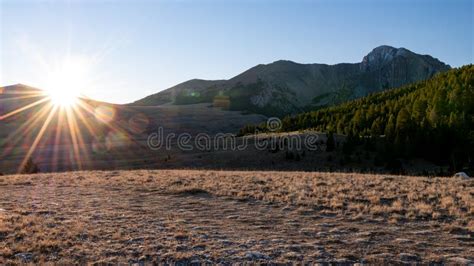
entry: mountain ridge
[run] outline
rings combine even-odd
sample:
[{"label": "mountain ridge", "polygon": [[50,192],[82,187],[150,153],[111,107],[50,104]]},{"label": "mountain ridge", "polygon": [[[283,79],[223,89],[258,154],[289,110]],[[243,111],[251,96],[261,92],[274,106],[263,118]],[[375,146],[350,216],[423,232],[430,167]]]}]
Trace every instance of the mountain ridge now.
[{"label": "mountain ridge", "polygon": [[229,97],[229,109],[245,111],[278,116],[300,112],[302,110],[318,108],[335,104],[367,95],[371,93],[402,86],[414,82],[427,79],[437,73],[451,69],[450,66],[429,55],[423,55],[415,53],[405,48],[397,48],[386,45],[382,45],[375,48],[364,57],[360,63],[339,63],[330,65],[321,63],[307,64],[298,63],[290,60],[278,60],[268,64],[259,64],[227,80],[212,80],[192,79],[134,102],[129,105],[153,105],[172,104],[176,105],[207,102],[212,103],[215,96],[222,95]]}]

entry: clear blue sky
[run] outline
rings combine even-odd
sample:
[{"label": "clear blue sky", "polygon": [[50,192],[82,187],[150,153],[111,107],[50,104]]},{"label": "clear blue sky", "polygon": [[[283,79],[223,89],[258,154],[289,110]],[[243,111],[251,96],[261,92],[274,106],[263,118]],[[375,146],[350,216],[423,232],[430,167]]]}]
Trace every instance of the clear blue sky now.
[{"label": "clear blue sky", "polygon": [[320,63],[359,62],[365,54],[377,46],[384,44],[406,48],[418,53],[431,55],[455,67],[473,62],[473,0],[418,1],[414,0],[310,1],[289,0],[285,1],[246,0],[182,1],[98,1],[86,0],[64,1],[40,1],[0,0],[0,85],[19,83],[40,86],[45,75],[44,65],[52,65],[68,55],[89,60],[87,73],[94,84],[84,91],[88,96],[102,100],[118,103],[130,102],[192,78],[215,79],[228,79],[255,65],[285,59],[303,63]]}]

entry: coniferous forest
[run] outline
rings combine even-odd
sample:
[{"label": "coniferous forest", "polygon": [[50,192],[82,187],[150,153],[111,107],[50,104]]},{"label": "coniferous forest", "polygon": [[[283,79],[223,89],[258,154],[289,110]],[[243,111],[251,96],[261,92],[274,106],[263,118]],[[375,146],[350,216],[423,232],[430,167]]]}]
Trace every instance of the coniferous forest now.
[{"label": "coniferous forest", "polygon": [[[469,65],[435,75],[432,79],[375,94],[335,106],[293,116],[287,116],[282,121],[282,132],[310,129],[322,132],[342,134],[347,136],[344,146],[344,153],[350,153],[356,146],[361,146],[367,150],[377,152],[380,163],[392,164],[399,158],[407,159],[422,158],[440,165],[449,165],[450,172],[472,167],[474,156],[474,65]],[[241,130],[241,134],[251,133],[256,129],[252,126],[247,126]],[[264,126],[258,126],[258,130],[264,130]]]}]

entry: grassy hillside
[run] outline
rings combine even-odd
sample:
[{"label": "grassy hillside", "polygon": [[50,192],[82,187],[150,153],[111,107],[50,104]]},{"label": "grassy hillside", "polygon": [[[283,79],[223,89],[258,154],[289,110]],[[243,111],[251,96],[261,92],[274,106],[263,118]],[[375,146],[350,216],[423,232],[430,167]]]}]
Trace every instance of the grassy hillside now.
[{"label": "grassy hillside", "polygon": [[81,98],[71,112],[56,110],[42,91],[22,85],[0,87],[0,174],[22,172],[23,164],[28,158],[38,166],[41,172],[80,169],[94,169],[158,167],[157,162],[163,162],[157,155],[147,148],[146,141],[150,133],[158,132],[158,128],[162,128],[165,135],[187,133],[193,135],[200,133],[210,134],[235,132],[244,125],[250,123],[259,123],[265,120],[265,116],[228,111],[210,107],[206,104],[151,106],[153,107],[116,105]]}]

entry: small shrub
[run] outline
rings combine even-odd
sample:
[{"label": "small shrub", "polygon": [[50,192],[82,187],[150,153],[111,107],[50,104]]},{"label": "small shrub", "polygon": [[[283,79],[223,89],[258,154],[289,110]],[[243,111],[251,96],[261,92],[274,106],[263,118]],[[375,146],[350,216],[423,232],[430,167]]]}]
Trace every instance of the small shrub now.
[{"label": "small shrub", "polygon": [[20,174],[31,174],[38,173],[40,170],[36,163],[31,159],[33,158],[29,158],[23,166],[20,172],[22,173]]}]

